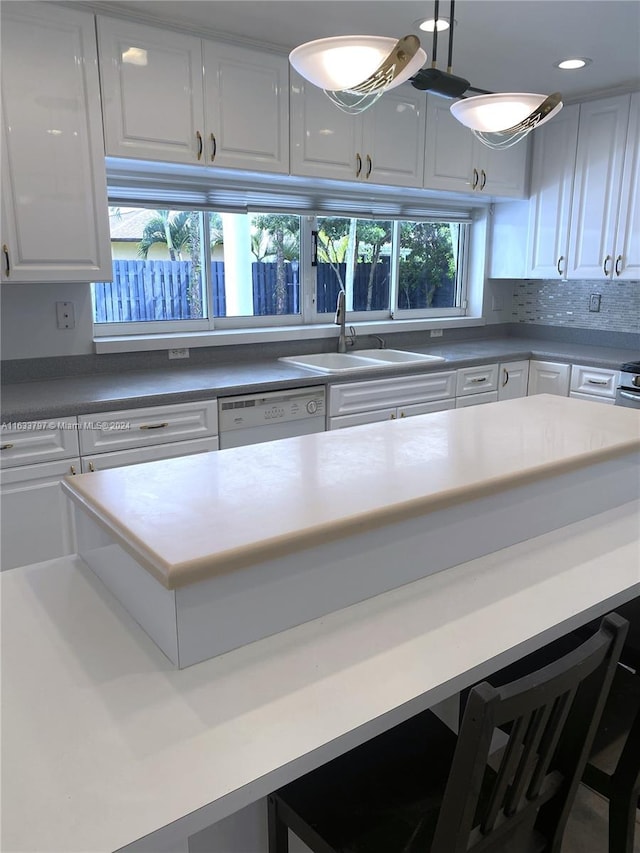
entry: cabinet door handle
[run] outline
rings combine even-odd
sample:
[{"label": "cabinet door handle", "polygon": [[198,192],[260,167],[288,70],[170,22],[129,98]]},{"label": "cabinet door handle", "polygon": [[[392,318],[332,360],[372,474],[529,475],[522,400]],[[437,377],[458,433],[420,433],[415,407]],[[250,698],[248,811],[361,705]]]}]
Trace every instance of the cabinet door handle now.
[{"label": "cabinet door handle", "polygon": [[357,166],[356,171],[356,177],[359,177],[361,173],[362,169],[362,159],[360,154],[356,152],[356,162]]},{"label": "cabinet door handle", "polygon": [[604,260],[603,263],[603,271],[604,275],[608,277],[611,271],[607,270],[607,265],[610,260],[612,260],[612,256],[611,255],[607,255]]},{"label": "cabinet door handle", "polygon": [[144,424],[139,426],[139,430],[149,430],[160,429],[168,427],[169,423],[167,422],[162,422],[155,424]]},{"label": "cabinet door handle", "polygon": [[214,162],[217,152],[217,143],[215,135],[212,132],[210,135],[211,146],[212,144],[211,162]]},{"label": "cabinet door handle", "polygon": [[561,264],[564,259],[564,256],[560,256],[557,263],[557,271],[559,276],[562,276]]},{"label": "cabinet door handle", "polygon": [[70,474],[75,476],[76,475],[76,471],[75,466],[71,465],[70,468]]},{"label": "cabinet door handle", "polygon": [[406,416],[406,414],[403,410],[400,414],[400,418],[405,418]]},{"label": "cabinet door handle", "polygon": [[197,160],[200,161],[203,153],[203,139],[200,131],[196,131],[196,136],[198,144],[197,156]]},{"label": "cabinet door handle", "polygon": [[372,160],[369,154],[366,158],[367,162],[367,169],[366,176],[367,180],[370,176],[372,171]]},{"label": "cabinet door handle", "polygon": [[11,269],[9,251],[7,244],[3,244],[3,251],[5,262],[5,273],[6,277],[10,277]]},{"label": "cabinet door handle", "polygon": [[486,184],[487,178],[487,176],[485,170],[483,170],[485,169],[481,170],[481,179],[480,190],[483,190]]},{"label": "cabinet door handle", "polygon": [[509,380],[509,374],[505,367],[504,369],[503,367],[503,373],[504,379],[503,377],[502,387],[506,386]]},{"label": "cabinet door handle", "polygon": [[601,386],[605,386],[608,384],[608,380],[598,380],[589,378],[588,380],[587,378],[587,384],[589,384]]},{"label": "cabinet door handle", "polygon": [[95,470],[94,464],[93,462],[89,462],[88,464],[89,472],[93,473]]},{"label": "cabinet door handle", "polygon": [[469,380],[471,384],[475,384],[482,383],[487,381],[487,377],[486,376],[484,377],[480,377],[472,378]]},{"label": "cabinet door handle", "polygon": [[477,170],[475,167],[473,170],[473,177],[472,188],[474,191],[477,187],[479,179],[479,175]]},{"label": "cabinet door handle", "polygon": [[623,257],[622,255],[618,255],[615,262],[615,272],[616,276],[620,276],[622,270],[621,265]]},{"label": "cabinet door handle", "polygon": [[390,417],[391,420],[396,419],[396,415],[395,414],[391,414]]},{"label": "cabinet door handle", "polygon": [[7,450],[8,450],[14,447],[14,443],[5,443],[7,444],[0,445],[0,451]]}]

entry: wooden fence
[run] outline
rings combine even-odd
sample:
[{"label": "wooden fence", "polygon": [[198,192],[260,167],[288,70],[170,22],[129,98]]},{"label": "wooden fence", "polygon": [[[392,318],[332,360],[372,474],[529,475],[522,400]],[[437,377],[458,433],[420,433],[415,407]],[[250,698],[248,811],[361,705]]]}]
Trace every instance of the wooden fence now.
[{"label": "wooden fence", "polygon": [[[113,281],[94,283],[95,322],[99,323],[194,319],[202,316],[200,286],[191,287],[191,261],[115,260],[113,264]],[[285,285],[282,297],[284,311],[279,312],[276,290],[276,263],[252,263],[253,316],[271,316],[279,313],[300,314],[300,288],[297,264],[285,264]],[[355,268],[353,311],[384,310],[389,306],[389,260],[386,258],[377,263],[370,296],[368,292],[370,264],[360,263]],[[317,299],[316,310],[320,313],[332,313],[335,309],[339,288],[337,275],[329,264],[319,263],[317,267]],[[224,262],[211,262],[213,290],[213,317],[226,317]],[[451,305],[452,291],[450,284],[443,282],[443,286],[437,288],[433,305]],[[344,280],[345,265],[339,264],[340,277]]]}]

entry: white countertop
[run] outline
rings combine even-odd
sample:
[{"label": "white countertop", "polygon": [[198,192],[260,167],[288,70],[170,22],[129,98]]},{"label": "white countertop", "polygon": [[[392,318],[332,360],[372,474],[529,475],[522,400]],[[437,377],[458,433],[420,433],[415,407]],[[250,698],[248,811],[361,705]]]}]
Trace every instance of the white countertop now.
[{"label": "white countertop", "polygon": [[525,398],[239,448],[69,477],[64,487],[135,559],[170,589],[351,534],[364,531],[600,461],[640,450],[640,414],[634,410],[546,395]]},{"label": "white countertop", "polygon": [[639,505],[635,502],[437,574],[189,668],[177,671],[81,561],[72,557],[5,572],[0,576],[2,615],[2,851],[74,852],[112,851],[173,822],[186,833],[196,831],[232,813],[306,771],[451,694],[537,646],[640,593]]}]

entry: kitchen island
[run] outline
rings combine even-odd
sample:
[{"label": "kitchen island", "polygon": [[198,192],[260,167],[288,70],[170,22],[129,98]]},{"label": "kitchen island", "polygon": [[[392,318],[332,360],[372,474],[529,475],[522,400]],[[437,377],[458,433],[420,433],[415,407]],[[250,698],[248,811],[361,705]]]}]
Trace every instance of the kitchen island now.
[{"label": "kitchen island", "polygon": [[[640,593],[638,470],[638,413],[566,399],[537,397],[313,436],[210,454],[215,467],[155,463],[73,479],[66,486],[109,557],[126,557],[160,598],[191,591],[207,611],[206,585],[239,577],[244,581],[224,602],[255,596],[265,610],[278,599],[292,611],[288,587],[313,572],[312,551],[324,555],[327,581],[341,605],[316,617],[295,613],[296,624],[186,668],[177,668],[155,645],[81,559],[71,557],[2,574],[3,851],[110,851],[192,853],[265,853],[263,798],[270,791],[416,713],[446,699],[483,676]],[[353,585],[339,585],[345,565],[360,580],[392,576],[387,589],[346,604]],[[446,566],[447,560],[464,552],[446,544],[471,537],[470,551],[485,551]],[[422,576],[400,580],[412,553]],[[165,543],[164,562],[148,545]],[[249,451],[263,468],[246,469]],[[112,583],[114,594],[125,599],[118,582]]]}]

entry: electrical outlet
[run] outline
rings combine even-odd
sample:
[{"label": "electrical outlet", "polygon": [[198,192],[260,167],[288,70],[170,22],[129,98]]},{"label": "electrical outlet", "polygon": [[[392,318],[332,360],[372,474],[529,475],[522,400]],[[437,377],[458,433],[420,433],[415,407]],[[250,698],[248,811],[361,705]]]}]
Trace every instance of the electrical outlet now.
[{"label": "electrical outlet", "polygon": [[600,312],[601,298],[601,294],[594,294],[596,293],[590,295],[589,302],[589,312]]},{"label": "electrical outlet", "polygon": [[57,329],[75,329],[75,310],[73,302],[56,302],[56,307]]},{"label": "electrical outlet", "polygon": [[168,350],[168,359],[182,359],[189,358],[189,348],[173,348]]},{"label": "electrical outlet", "polygon": [[443,330],[441,329],[434,329],[430,331],[430,336],[433,338],[438,337],[442,337],[443,335]]}]

